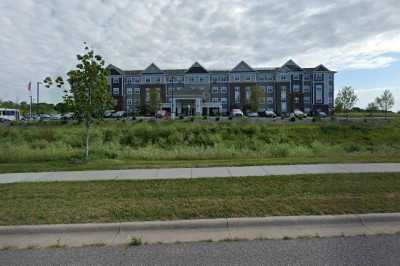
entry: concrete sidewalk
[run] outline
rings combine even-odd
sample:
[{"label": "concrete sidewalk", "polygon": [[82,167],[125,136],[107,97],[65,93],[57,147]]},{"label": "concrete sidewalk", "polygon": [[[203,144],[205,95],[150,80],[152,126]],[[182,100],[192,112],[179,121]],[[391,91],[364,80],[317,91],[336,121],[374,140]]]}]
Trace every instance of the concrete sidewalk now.
[{"label": "concrete sidewalk", "polygon": [[367,163],[365,164],[315,164],[293,165],[248,166],[244,167],[220,167],[198,168],[181,168],[159,169],[143,169],[121,170],[82,171],[56,172],[15,173],[10,173],[0,174],[0,184],[24,182],[73,181],[111,180],[137,180],[172,179],[206,178],[213,177],[236,177],[286,175],[313,174],[346,173],[373,173],[400,172],[400,163]]},{"label": "concrete sidewalk", "polygon": [[37,247],[99,245],[99,244],[112,245],[128,244],[133,239],[140,239],[145,243],[172,243],[177,242],[214,241],[244,239],[250,240],[257,239],[275,239],[342,236],[388,234],[400,233],[400,213],[385,214],[343,215],[313,216],[269,217],[259,218],[235,218],[199,220],[159,221],[143,222],[100,224],[47,225],[33,226],[0,226],[0,249],[9,248],[24,248]]}]

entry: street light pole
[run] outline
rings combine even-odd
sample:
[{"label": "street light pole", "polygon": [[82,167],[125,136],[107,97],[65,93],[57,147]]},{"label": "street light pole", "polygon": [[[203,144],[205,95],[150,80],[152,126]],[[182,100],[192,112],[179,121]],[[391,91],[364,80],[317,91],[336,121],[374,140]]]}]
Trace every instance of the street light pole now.
[{"label": "street light pole", "polygon": [[37,82],[37,113],[39,116],[39,95],[40,93],[39,94],[40,88],[40,84],[43,84],[41,82]]}]

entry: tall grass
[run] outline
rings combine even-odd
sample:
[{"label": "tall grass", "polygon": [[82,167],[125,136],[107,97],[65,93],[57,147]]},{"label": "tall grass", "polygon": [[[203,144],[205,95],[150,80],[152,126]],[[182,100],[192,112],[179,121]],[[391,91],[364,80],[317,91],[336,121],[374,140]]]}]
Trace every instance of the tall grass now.
[{"label": "tall grass", "polygon": [[[249,158],[280,158],[321,156],[326,157],[349,154],[382,155],[400,154],[400,122],[396,120],[379,124],[357,123],[343,123],[335,122],[323,124],[289,125],[233,123],[187,123],[183,122],[151,123],[144,122],[138,123],[108,122],[100,123],[93,129],[91,139],[91,155],[93,159],[166,160],[226,159]],[[16,125],[9,127],[0,127],[0,163],[17,162],[38,162],[70,160],[82,156],[84,144],[84,134],[83,127],[79,125],[43,124],[41,125]]]}]

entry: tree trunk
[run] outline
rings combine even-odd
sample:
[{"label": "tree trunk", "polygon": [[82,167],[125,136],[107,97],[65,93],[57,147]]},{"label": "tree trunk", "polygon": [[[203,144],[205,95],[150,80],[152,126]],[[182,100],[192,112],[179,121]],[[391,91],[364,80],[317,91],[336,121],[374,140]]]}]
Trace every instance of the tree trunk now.
[{"label": "tree trunk", "polygon": [[89,149],[90,133],[90,124],[88,120],[85,121],[86,137],[86,141],[85,154],[85,158],[88,159],[89,157]]}]

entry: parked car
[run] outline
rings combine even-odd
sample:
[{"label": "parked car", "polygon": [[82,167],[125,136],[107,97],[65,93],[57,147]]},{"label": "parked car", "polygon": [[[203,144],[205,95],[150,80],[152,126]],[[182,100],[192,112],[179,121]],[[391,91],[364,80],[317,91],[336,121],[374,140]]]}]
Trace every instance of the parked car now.
[{"label": "parked car", "polygon": [[68,112],[70,113],[64,113],[66,114],[62,115],[61,119],[64,120],[70,120],[74,118],[75,114],[72,112]]},{"label": "parked car", "polygon": [[264,113],[265,117],[269,117],[273,118],[277,117],[276,113],[270,110],[265,110]]},{"label": "parked car", "polygon": [[165,110],[160,110],[156,112],[155,117],[158,118],[166,118],[170,116],[169,112]]},{"label": "parked car", "polygon": [[104,113],[104,118],[108,118],[112,117],[112,114],[116,111],[114,110],[106,110]]},{"label": "parked car", "polygon": [[231,116],[234,117],[243,117],[244,115],[242,111],[243,110],[237,109],[232,109]]},{"label": "parked car", "polygon": [[258,113],[256,112],[248,112],[247,115],[249,117],[258,117]]},{"label": "parked car", "polygon": [[55,115],[51,115],[50,119],[53,120],[61,120],[62,119],[62,115],[60,114],[53,114]]},{"label": "parked car", "polygon": [[294,112],[294,116],[298,118],[303,118],[307,116],[300,110],[296,109]]},{"label": "parked car", "polygon": [[112,118],[117,118],[117,119],[121,118],[126,117],[126,112],[124,111],[118,111],[112,114]]},{"label": "parked car", "polygon": [[325,112],[321,112],[317,111],[316,114],[318,116],[321,118],[326,118],[328,116]]},{"label": "parked car", "polygon": [[47,114],[40,114],[40,120],[43,121],[47,121],[51,120],[51,116]]}]

